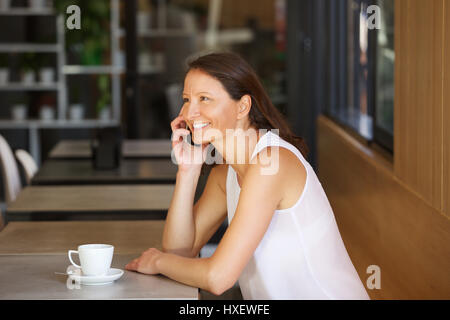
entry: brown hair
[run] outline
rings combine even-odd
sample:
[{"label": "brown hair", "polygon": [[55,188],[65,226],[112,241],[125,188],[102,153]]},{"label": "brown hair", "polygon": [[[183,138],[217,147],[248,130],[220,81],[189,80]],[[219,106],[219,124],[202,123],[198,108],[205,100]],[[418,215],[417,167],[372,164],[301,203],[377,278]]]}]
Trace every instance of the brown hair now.
[{"label": "brown hair", "polygon": [[197,69],[206,73],[221,82],[221,83],[232,99],[236,101],[245,95],[250,95],[252,104],[249,114],[250,124],[257,129],[279,129],[279,136],[296,147],[306,159],[309,150],[304,139],[295,135],[279,110],[274,106],[252,67],[242,58],[238,55],[233,53],[223,52],[225,53],[213,53],[201,56],[192,61],[188,62],[188,67],[186,74],[193,69]]}]

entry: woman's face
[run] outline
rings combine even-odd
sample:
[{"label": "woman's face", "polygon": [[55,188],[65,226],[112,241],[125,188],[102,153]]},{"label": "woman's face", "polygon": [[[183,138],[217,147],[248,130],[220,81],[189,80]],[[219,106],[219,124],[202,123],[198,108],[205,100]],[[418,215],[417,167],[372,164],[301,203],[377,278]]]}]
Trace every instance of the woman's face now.
[{"label": "woman's face", "polygon": [[191,131],[194,143],[199,144],[203,144],[210,143],[225,136],[226,129],[235,129],[238,123],[238,108],[239,102],[232,99],[219,81],[204,72],[197,69],[193,69],[188,72],[185,79],[183,94],[183,104],[181,114],[185,120]]}]

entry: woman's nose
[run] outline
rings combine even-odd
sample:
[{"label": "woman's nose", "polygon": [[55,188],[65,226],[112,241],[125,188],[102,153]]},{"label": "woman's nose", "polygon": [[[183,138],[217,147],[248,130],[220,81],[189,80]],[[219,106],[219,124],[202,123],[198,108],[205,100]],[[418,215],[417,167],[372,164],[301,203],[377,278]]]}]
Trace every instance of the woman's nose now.
[{"label": "woman's nose", "polygon": [[186,112],[185,117],[189,120],[190,120],[196,117],[200,114],[198,106],[194,103],[192,103],[187,106],[186,107],[184,111]]}]

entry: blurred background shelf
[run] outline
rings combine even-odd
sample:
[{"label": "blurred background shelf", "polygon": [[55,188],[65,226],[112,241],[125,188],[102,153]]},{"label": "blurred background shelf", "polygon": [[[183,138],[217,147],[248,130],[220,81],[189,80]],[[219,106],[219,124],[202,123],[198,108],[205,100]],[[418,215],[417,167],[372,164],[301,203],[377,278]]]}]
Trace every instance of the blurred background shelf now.
[{"label": "blurred background shelf", "polygon": [[60,44],[45,44],[23,43],[3,43],[1,44],[0,45],[0,52],[2,53],[6,53],[29,52],[42,53],[53,52],[59,52],[62,48]]},{"label": "blurred background shelf", "polygon": [[16,7],[18,8],[11,8],[7,10],[0,10],[0,16],[39,16],[54,15],[55,11],[51,8],[34,9],[30,8],[26,8],[26,7],[22,8]]},{"label": "blurred background shelf", "polygon": [[24,129],[31,128],[42,129],[71,128],[99,128],[115,126],[119,125],[119,122],[115,120],[86,119],[80,120],[41,120],[35,119],[37,120],[0,120],[0,129],[18,129],[20,128]]},{"label": "blurred background shelf", "polygon": [[9,83],[5,85],[0,85],[0,91],[40,91],[59,90],[61,85],[61,84],[54,82],[56,83],[50,84],[43,84],[37,83],[33,84],[11,83]]},{"label": "blurred background shelf", "polygon": [[179,37],[194,36],[196,35],[195,31],[191,31],[180,29],[179,30],[175,29],[149,29],[147,30],[142,30],[138,31],[138,36],[141,37]]},{"label": "blurred background shelf", "polygon": [[[121,126],[121,75],[126,72],[119,54],[120,50],[119,37],[124,37],[125,30],[120,28],[120,13],[119,0],[107,0],[108,4],[106,13],[110,31],[105,30],[110,47],[108,52],[110,56],[106,58],[108,65],[86,65],[68,64],[71,59],[66,37],[69,31],[65,26],[66,12],[57,7],[58,3],[54,3],[56,7],[33,7],[34,3],[30,3],[30,7],[12,7],[0,10],[0,19],[5,19],[5,23],[14,24],[20,18],[29,35],[36,33],[27,26],[29,22],[53,21],[54,20],[34,20],[38,19],[54,19],[55,23],[54,34],[54,41],[49,44],[46,38],[42,44],[41,38],[31,40],[26,36],[23,42],[12,43],[4,40],[0,45],[0,53],[6,56],[27,54],[37,59],[36,54],[43,55],[49,55],[44,58],[54,71],[55,83],[43,84],[38,81],[27,83],[9,81],[0,85],[0,92],[7,94],[24,92],[19,101],[25,101],[27,91],[35,94],[39,92],[52,91],[56,92],[56,98],[53,106],[55,113],[54,119],[44,120],[36,119],[36,114],[28,114],[29,119],[20,120],[8,119],[0,120],[0,129],[11,130],[27,130],[28,140],[28,149],[37,163],[42,163],[40,129],[61,129],[82,130],[116,126]],[[75,96],[76,101],[70,100],[69,91],[71,83],[68,77],[77,75],[93,77],[106,76],[111,84],[106,86],[109,90],[110,102],[103,101],[109,111],[109,116],[103,121],[100,113],[98,104],[87,107],[94,108],[98,114],[99,119],[92,119],[92,111],[85,117],[75,120],[71,120],[69,105],[80,103]],[[31,107],[28,102],[19,102],[27,107],[27,113],[36,113],[36,111],[31,112]],[[6,66],[11,78],[12,66]],[[48,106],[50,102],[39,102]],[[85,84],[89,86],[89,82],[82,80]]]},{"label": "blurred background shelf", "polygon": [[120,66],[107,65],[101,66],[94,66],[72,65],[66,65],[64,66],[63,67],[63,73],[66,74],[117,74],[121,74],[125,72],[125,68]]}]

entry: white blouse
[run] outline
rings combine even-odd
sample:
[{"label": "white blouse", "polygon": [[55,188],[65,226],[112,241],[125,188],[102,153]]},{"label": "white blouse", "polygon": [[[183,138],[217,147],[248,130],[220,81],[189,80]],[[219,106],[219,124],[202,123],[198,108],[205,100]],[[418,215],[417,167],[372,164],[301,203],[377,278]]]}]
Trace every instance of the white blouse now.
[{"label": "white blouse", "polygon": [[[307,172],[306,183],[303,191],[297,202],[290,208],[275,211],[269,227],[239,279],[243,299],[370,299],[353,265],[340,235],[333,212],[326,195],[313,169],[297,148],[269,130],[259,139],[253,152],[252,158],[263,149],[268,146],[279,146],[288,149],[295,154],[304,166]],[[239,199],[240,191],[236,173],[229,164],[226,185],[228,220],[231,224]]]}]

